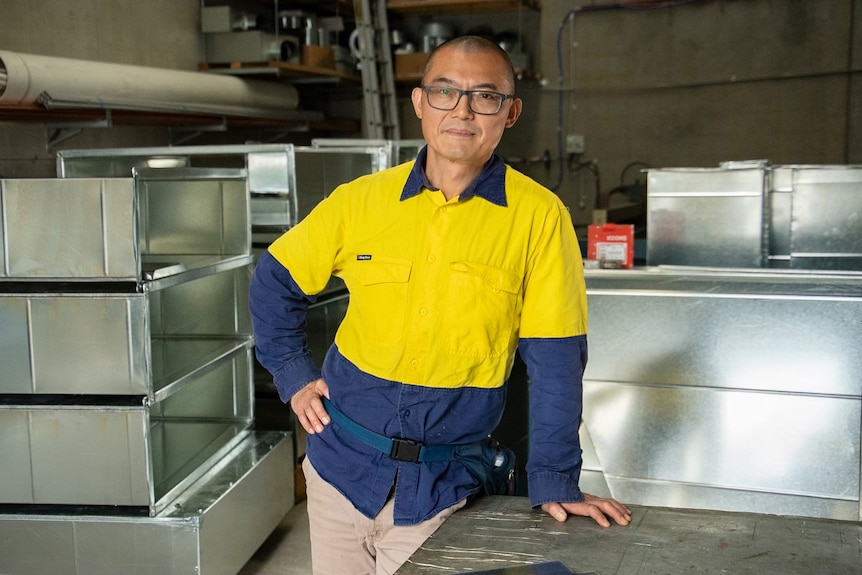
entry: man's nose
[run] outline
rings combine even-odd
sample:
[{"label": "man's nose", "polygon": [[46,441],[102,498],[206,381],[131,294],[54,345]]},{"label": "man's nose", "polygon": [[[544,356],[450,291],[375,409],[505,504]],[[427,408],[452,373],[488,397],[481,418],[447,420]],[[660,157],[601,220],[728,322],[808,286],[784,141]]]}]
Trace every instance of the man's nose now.
[{"label": "man's nose", "polygon": [[466,93],[462,93],[453,111],[456,116],[461,117],[472,115],[473,113],[470,107],[470,95]]}]

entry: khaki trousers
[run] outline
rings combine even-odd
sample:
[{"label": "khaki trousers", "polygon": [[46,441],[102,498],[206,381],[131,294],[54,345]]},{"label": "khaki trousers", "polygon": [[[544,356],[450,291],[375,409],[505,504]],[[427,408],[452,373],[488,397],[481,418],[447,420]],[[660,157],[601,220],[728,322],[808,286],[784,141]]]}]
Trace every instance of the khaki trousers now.
[{"label": "khaki trousers", "polygon": [[306,456],[302,465],[306,481],[307,507],[310,530],[313,575],[392,575],[452,513],[464,506],[465,499],[422,523],[410,526],[394,526],[393,519],[394,497],[390,498],[375,519],[365,518],[342,494],[320,477]]}]

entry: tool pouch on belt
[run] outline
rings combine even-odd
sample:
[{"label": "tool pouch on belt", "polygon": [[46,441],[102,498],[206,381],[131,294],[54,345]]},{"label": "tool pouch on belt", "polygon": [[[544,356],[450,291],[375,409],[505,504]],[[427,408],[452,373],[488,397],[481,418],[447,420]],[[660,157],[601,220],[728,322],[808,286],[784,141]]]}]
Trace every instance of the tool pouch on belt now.
[{"label": "tool pouch on belt", "polygon": [[481,484],[486,495],[515,495],[516,489],[516,456],[512,450],[500,444],[490,436],[482,441],[458,447],[455,451],[455,459],[464,464],[472,476]]}]

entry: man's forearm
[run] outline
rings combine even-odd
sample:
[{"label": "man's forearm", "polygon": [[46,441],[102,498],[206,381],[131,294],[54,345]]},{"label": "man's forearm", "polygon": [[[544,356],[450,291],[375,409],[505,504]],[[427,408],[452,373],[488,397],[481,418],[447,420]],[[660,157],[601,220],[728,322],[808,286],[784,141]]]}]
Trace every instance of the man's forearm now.
[{"label": "man's forearm", "polygon": [[307,307],[316,299],[303,293],[286,269],[266,251],[256,264],[249,292],[249,306],[255,337],[256,355],[261,364],[272,374],[281,399],[287,402],[294,393],[308,383],[320,378],[320,370],[314,363],[307,347],[306,326]]}]

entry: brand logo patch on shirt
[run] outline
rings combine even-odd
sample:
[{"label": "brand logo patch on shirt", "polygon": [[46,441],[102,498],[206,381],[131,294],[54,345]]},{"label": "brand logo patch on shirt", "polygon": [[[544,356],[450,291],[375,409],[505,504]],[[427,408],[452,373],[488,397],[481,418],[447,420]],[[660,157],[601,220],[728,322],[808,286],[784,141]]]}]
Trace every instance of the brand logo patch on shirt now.
[{"label": "brand logo patch on shirt", "polygon": [[356,260],[359,261],[368,261],[372,259],[372,255],[368,254],[360,254],[356,256]]}]

